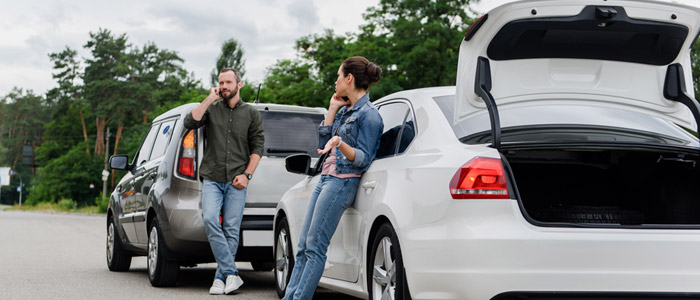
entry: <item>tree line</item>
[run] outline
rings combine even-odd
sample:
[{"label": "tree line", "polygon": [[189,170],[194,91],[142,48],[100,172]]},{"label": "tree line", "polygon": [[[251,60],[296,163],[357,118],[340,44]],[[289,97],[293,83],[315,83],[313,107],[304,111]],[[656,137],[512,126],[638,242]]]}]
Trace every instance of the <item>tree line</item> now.
[{"label": "tree line", "polygon": [[[0,202],[17,203],[17,187],[21,179],[25,186],[24,196],[26,203],[56,202],[67,198],[81,205],[93,205],[102,191],[101,173],[104,168],[105,154],[134,154],[151,122],[157,115],[182,104],[201,101],[208,93],[209,83],[198,82],[183,66],[184,60],[174,51],[163,49],[151,42],[139,46],[130,44],[126,33],[116,34],[106,28],[91,32],[83,47],[91,54],[86,59],[78,57],[77,50],[67,47],[59,52],[47,54],[53,65],[52,74],[57,86],[42,95],[18,86],[0,98],[0,166],[8,166],[17,171],[10,184],[0,189]],[[262,83],[246,81],[240,92],[246,102],[259,96],[260,102],[326,107],[332,94],[337,69],[344,58],[360,54],[380,65],[384,70],[382,81],[370,91],[374,100],[398,90],[429,86],[455,84],[458,44],[473,19],[468,16],[470,0],[431,1],[427,0],[382,0],[377,6],[368,8],[359,32],[339,34],[329,29],[322,33],[300,37],[295,44],[295,58],[279,60],[267,69]],[[218,70],[224,67],[235,67],[245,75],[244,48],[233,38],[223,43],[220,55],[214,61],[211,84],[216,85]],[[108,191],[124,173],[111,172]],[[26,152],[33,149],[34,156]]]}]

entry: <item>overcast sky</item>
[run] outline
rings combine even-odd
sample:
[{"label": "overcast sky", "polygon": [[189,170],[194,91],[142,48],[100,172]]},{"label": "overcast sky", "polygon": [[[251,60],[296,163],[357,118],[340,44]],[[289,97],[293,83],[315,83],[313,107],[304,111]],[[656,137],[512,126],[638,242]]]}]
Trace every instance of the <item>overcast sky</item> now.
[{"label": "overcast sky", "polygon": [[[47,53],[59,52],[67,46],[77,51],[82,58],[89,57],[89,53],[82,47],[89,40],[89,32],[96,32],[101,28],[110,29],[114,35],[126,33],[131,44],[140,47],[150,40],[160,48],[175,51],[185,60],[184,67],[191,72],[207,86],[209,82],[209,74],[213,67],[223,41],[233,37],[240,41],[245,51],[246,69],[246,80],[260,82],[264,77],[265,69],[280,59],[295,57],[294,42],[300,37],[315,33],[322,33],[325,28],[332,29],[338,34],[358,31],[358,26],[365,23],[362,15],[368,7],[377,5],[380,0],[298,0],[216,1],[210,0],[196,1],[130,0],[102,1],[80,0],[63,1],[53,0],[35,0],[31,1],[4,1],[0,13],[0,97],[4,96],[14,87],[29,89],[41,94],[57,85],[51,76],[52,66]],[[486,11],[509,0],[483,0],[476,7],[478,11]],[[700,5],[699,1],[684,0],[679,2]]]}]

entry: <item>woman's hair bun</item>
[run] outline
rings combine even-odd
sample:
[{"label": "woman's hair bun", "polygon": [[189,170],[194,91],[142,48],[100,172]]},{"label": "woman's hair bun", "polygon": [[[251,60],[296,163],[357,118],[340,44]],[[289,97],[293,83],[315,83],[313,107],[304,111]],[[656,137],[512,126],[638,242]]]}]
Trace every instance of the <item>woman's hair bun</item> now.
[{"label": "woman's hair bun", "polygon": [[370,84],[380,81],[382,70],[380,67],[361,56],[354,56],[344,60],[342,64],[342,68],[344,75],[353,74],[355,81],[355,87],[361,89],[368,89]]}]

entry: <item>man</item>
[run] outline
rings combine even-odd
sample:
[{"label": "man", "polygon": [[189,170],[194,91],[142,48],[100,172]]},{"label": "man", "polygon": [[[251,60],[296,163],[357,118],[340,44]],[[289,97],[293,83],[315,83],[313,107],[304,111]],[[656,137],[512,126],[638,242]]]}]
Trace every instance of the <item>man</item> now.
[{"label": "man", "polygon": [[[210,245],[217,263],[217,270],[213,284],[210,289],[210,294],[228,294],[236,290],[243,284],[235,265],[235,256],[238,248],[240,227],[246,196],[247,186],[262,156],[264,141],[262,117],[256,109],[241,101],[238,91],[243,84],[237,71],[230,68],[221,69],[219,77],[219,88],[212,88],[209,95],[185,118],[185,128],[194,129],[206,125],[207,145],[199,175],[203,176],[202,195],[202,211],[205,228]],[[223,218],[223,223],[219,224],[220,213]]]}]

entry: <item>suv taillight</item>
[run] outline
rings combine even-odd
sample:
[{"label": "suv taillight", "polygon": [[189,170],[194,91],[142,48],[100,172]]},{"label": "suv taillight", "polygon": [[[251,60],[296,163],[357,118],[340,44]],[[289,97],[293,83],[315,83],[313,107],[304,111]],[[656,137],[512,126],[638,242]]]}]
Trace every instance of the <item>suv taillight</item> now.
[{"label": "suv taillight", "polygon": [[453,199],[510,199],[504,169],[501,160],[492,158],[480,157],[476,157],[464,164],[455,174],[450,182],[449,186],[451,195]]},{"label": "suv taillight", "polygon": [[195,160],[196,156],[195,145],[195,130],[190,130],[186,135],[183,140],[181,147],[180,157],[178,163],[178,174],[194,179],[195,175]]}]

